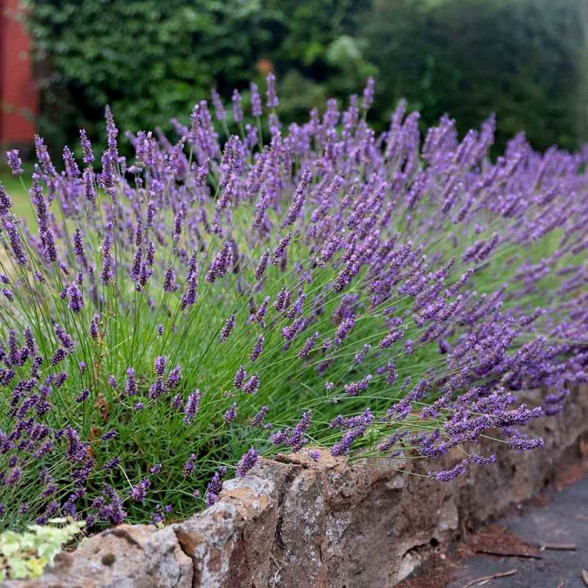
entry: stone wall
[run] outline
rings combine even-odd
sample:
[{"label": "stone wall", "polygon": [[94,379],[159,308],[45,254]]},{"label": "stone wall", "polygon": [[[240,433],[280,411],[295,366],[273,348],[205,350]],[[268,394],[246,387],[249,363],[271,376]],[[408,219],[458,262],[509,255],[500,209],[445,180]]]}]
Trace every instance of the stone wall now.
[{"label": "stone wall", "polygon": [[[328,587],[332,588],[391,587],[412,571],[438,544],[503,513],[510,505],[529,499],[546,485],[561,468],[581,459],[580,440],[588,435],[588,393],[576,390],[563,415],[534,422],[531,429],[546,440],[545,448],[527,453],[514,453],[501,442],[483,440],[484,453],[496,453],[496,464],[475,468],[466,476],[446,484],[431,481],[422,475],[432,464],[418,460],[403,462],[382,459],[356,461],[353,465],[322,450],[316,462],[304,452],[263,461],[245,478],[226,481],[219,503],[187,520],[160,530],[148,525],[122,525],[88,539],[73,553],[60,555],[55,566],[40,579],[27,582],[11,582],[7,585],[17,587],[152,588]],[[449,455],[440,466],[449,467],[464,455]]]}]

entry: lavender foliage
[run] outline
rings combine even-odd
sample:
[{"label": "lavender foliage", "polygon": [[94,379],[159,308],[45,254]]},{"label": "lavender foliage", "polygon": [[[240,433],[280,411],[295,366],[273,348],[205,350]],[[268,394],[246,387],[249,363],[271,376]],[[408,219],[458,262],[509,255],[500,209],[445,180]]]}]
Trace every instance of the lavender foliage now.
[{"label": "lavender foliage", "polygon": [[[321,444],[337,456],[359,451],[402,458],[408,450],[432,461],[456,447],[468,447],[468,458],[445,471],[430,468],[430,478],[448,482],[471,467],[491,467],[493,456],[479,456],[476,445],[485,432],[499,430],[514,452],[539,448],[544,441],[524,434],[527,423],[560,412],[577,385],[588,381],[588,150],[572,154],[553,148],[542,154],[533,151],[520,133],[494,162],[488,157],[496,126],[493,117],[461,139],[448,116],[421,136],[417,116],[400,103],[386,132],[377,134],[362,115],[374,101],[373,81],[344,108],[332,100],[302,124],[282,125],[273,75],[265,87],[269,134],[243,111],[238,91],[232,94],[232,117],[214,92],[212,111],[205,100],[196,105],[187,122],[173,121],[177,138],[146,132],[129,135],[133,157],[125,157],[114,113],[106,112],[107,149],[95,154],[85,132],[81,131],[82,162],[67,148],[59,165],[38,136],[31,195],[35,219],[17,219],[10,196],[0,185],[0,394],[0,501],[4,525],[15,527],[62,514],[84,518],[97,526],[133,522],[162,522],[171,510],[179,518],[217,500],[227,471],[244,476],[262,455]],[[252,84],[251,115],[261,118],[264,107],[259,89]],[[533,407],[523,403],[524,390],[548,389]],[[7,154],[14,174],[22,172],[18,152]]]}]

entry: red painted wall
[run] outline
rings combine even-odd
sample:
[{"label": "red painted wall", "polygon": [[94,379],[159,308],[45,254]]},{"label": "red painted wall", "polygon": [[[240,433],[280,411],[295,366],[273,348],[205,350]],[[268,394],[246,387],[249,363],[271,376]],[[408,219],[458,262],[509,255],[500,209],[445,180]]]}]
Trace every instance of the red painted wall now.
[{"label": "red painted wall", "polygon": [[17,18],[20,12],[19,0],[0,0],[0,144],[4,148],[11,146],[26,146],[32,143],[35,130],[34,122],[38,108],[38,92],[34,81],[33,66],[30,50],[30,39]]}]

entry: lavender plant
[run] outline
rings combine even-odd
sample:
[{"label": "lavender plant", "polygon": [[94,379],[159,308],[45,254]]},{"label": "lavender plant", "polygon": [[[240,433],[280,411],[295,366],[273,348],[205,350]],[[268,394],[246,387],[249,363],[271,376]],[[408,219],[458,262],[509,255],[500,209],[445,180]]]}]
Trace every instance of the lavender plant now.
[{"label": "lavender plant", "polygon": [[[248,119],[236,90],[229,110],[214,93],[212,114],[205,101],[196,105],[187,126],[175,120],[176,141],[157,131],[127,135],[135,155],[128,159],[119,154],[119,133],[110,110],[105,111],[109,146],[98,156],[82,130],[80,162],[66,146],[62,164],[53,163],[41,138],[36,139],[37,158],[30,193],[36,221],[29,223],[13,215],[10,196],[0,187],[0,321],[0,509],[4,526],[17,527],[63,515],[84,519],[89,526],[181,518],[217,500],[224,476],[246,474],[263,454],[302,449],[318,460],[317,446],[329,447],[333,455],[379,455],[432,460],[460,447],[464,459],[445,472],[431,462],[429,476],[443,482],[494,458],[479,454],[478,441],[488,435],[518,451],[540,446],[543,440],[526,436],[523,427],[534,418],[559,412],[573,384],[587,380],[588,334],[588,197],[587,151],[573,155],[554,148],[543,154],[533,152],[521,134],[493,164],[487,156],[495,132],[492,118],[459,141],[453,121],[445,117],[421,138],[417,113],[406,114],[404,103],[393,113],[389,130],[378,136],[365,120],[373,98],[373,82],[342,111],[330,100],[322,116],[314,110],[306,123],[282,127],[277,112],[279,100],[271,77],[265,102],[253,86],[253,116]],[[521,399],[521,390],[548,387],[539,405],[527,406]],[[21,174],[19,154],[12,151],[7,159],[15,174]]]}]

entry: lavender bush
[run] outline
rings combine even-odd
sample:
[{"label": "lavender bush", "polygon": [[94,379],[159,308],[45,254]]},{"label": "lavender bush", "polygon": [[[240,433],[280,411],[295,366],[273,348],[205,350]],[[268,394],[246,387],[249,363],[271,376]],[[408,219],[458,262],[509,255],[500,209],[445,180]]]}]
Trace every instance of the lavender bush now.
[{"label": "lavender bush", "polygon": [[[13,216],[10,197],[0,188],[1,341],[0,346],[0,508],[5,526],[16,527],[58,516],[76,516],[92,526],[184,517],[217,499],[225,475],[245,475],[261,455],[291,449],[319,456],[312,446],[330,446],[333,455],[393,455],[400,459],[435,458],[461,447],[464,459],[447,472],[430,465],[432,479],[448,480],[494,457],[480,454],[475,444],[486,435],[519,451],[540,446],[543,440],[526,436],[522,427],[534,418],[559,412],[572,383],[585,381],[588,356],[588,193],[587,152],[573,155],[552,148],[543,155],[532,151],[521,134],[493,164],[487,156],[495,134],[493,118],[459,141],[453,121],[445,117],[421,139],[417,113],[406,114],[402,103],[393,114],[388,132],[377,135],[365,121],[373,96],[373,82],[341,112],[332,100],[322,115],[313,110],[307,123],[283,128],[276,112],[279,102],[272,77],[265,100],[252,87],[252,118],[245,114],[237,91],[227,111],[215,93],[213,114],[204,101],[194,107],[188,127],[174,120],[179,138],[174,142],[157,131],[128,135],[135,156],[129,160],[118,153],[119,131],[107,109],[108,148],[98,157],[82,130],[80,162],[66,146],[62,166],[53,163],[39,137],[30,199],[37,222],[28,223]],[[541,406],[528,407],[518,398],[521,390],[548,386]],[[18,152],[7,156],[15,174],[22,173]]]}]

